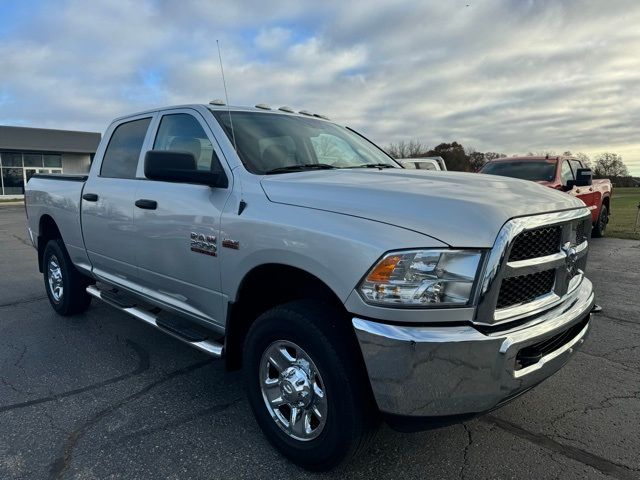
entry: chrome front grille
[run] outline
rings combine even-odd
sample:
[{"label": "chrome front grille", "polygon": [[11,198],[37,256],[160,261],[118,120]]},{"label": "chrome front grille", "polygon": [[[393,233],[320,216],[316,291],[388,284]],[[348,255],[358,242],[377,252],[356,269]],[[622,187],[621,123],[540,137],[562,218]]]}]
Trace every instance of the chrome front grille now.
[{"label": "chrome front grille", "polygon": [[552,307],[574,290],[581,282],[585,268],[591,222],[587,208],[513,219],[503,227],[488,258],[480,285],[476,324],[494,325],[520,319]]},{"label": "chrome front grille", "polygon": [[548,270],[539,272],[507,278],[503,280],[497,302],[496,308],[500,309],[529,302],[552,291],[555,280],[555,270]]},{"label": "chrome front grille", "polygon": [[554,226],[542,227],[522,232],[516,238],[511,249],[509,257],[509,261],[516,261],[545,256],[559,252],[561,247],[562,229],[558,224]]}]

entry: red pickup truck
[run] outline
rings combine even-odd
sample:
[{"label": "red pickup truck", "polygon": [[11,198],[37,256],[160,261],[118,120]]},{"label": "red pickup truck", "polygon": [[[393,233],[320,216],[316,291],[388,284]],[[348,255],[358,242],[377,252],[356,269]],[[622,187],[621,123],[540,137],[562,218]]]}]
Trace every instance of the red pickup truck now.
[{"label": "red pickup truck", "polygon": [[593,180],[591,170],[584,167],[580,160],[570,157],[559,156],[553,157],[542,157],[528,156],[526,157],[510,157],[493,160],[488,162],[480,169],[479,173],[498,175],[534,181],[543,185],[566,192],[581,199],[591,211],[594,237],[603,237],[609,218],[612,186],[609,179]]}]

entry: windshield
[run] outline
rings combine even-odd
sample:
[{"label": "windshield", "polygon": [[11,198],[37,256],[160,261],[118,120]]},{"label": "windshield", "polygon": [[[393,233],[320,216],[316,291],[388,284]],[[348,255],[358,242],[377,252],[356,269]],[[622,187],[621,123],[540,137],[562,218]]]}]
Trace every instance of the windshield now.
[{"label": "windshield", "polygon": [[[325,121],[295,116],[257,112],[236,112],[230,112],[238,154],[248,170],[256,174],[277,173],[318,168],[352,168],[372,166],[401,168],[398,164],[370,142],[347,129]],[[216,110],[212,112],[229,138],[233,142],[230,125],[229,111]]]},{"label": "windshield", "polygon": [[503,161],[487,163],[480,171],[480,173],[490,174],[504,176],[533,181],[546,181],[550,182],[554,180],[555,176],[556,160],[548,161],[544,160],[542,161]]}]

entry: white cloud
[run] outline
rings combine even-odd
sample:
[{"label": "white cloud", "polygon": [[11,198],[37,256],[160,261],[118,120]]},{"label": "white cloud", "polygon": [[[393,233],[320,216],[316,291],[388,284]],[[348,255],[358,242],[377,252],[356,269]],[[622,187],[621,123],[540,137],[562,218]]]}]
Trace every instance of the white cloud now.
[{"label": "white cloud", "polygon": [[269,51],[280,49],[287,46],[287,43],[290,39],[292,34],[290,30],[282,27],[270,27],[272,28],[261,29],[255,39],[255,43],[258,48]]},{"label": "white cloud", "polygon": [[606,150],[619,151],[636,174],[640,174],[640,43],[640,4],[634,1],[456,1],[299,2],[291,0],[277,3],[252,1],[223,2],[160,0],[44,3],[0,40],[0,123],[21,123],[37,126],[103,130],[111,117],[157,105],[181,102],[204,102],[222,95],[215,39],[221,40],[231,103],[248,105],[264,102],[318,111],[357,128],[381,144],[415,137],[432,144],[455,139],[474,149],[520,153],[545,150],[598,152]]}]

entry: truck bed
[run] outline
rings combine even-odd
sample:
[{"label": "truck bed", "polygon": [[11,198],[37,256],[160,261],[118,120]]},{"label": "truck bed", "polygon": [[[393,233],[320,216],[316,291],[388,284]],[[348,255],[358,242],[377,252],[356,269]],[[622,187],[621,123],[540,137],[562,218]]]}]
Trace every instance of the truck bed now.
[{"label": "truck bed", "polygon": [[29,235],[34,246],[38,247],[38,238],[42,224],[49,216],[58,227],[68,252],[74,264],[81,268],[89,268],[89,263],[84,247],[80,221],[81,195],[88,175],[58,174],[35,174],[29,180],[25,189],[25,201],[28,218]]}]

